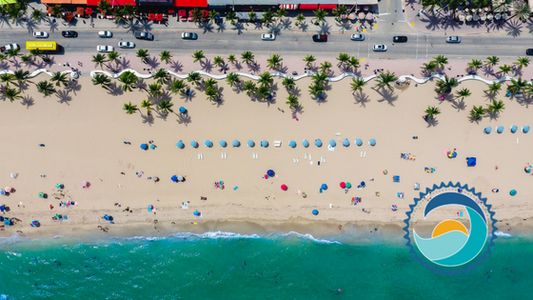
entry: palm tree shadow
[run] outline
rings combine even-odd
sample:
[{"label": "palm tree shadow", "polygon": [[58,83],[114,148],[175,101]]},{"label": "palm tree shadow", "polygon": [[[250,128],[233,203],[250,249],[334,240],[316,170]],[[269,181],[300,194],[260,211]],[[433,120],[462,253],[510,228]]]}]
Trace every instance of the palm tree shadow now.
[{"label": "palm tree shadow", "polygon": [[119,85],[115,82],[112,82],[109,87],[108,89],[108,93],[111,95],[115,96],[119,96],[124,94],[124,92],[122,89],[121,85]]},{"label": "palm tree shadow", "polygon": [[183,64],[177,60],[173,61],[171,61],[170,64],[169,64],[174,71],[175,72],[182,72],[183,70]]},{"label": "palm tree shadow", "polygon": [[135,84],[136,87],[141,90],[146,91],[147,89],[147,84],[144,79],[140,78],[138,78],[137,82]]},{"label": "palm tree shadow", "polygon": [[453,100],[452,103],[452,107],[458,111],[464,111],[466,109],[466,105],[465,101],[457,101]]},{"label": "palm tree shadow", "polygon": [[56,21],[57,22],[50,23],[50,24],[49,27],[50,25],[49,31],[52,32],[53,32],[58,29],[58,22]]},{"label": "palm tree shadow", "polygon": [[305,22],[301,23],[300,22],[299,26],[302,31],[303,32],[307,32],[309,27],[309,25]]},{"label": "palm tree shadow", "polygon": [[279,24],[280,24],[282,29],[285,30],[291,30],[292,28],[292,23],[290,18],[285,18],[281,20]]},{"label": "palm tree shadow", "polygon": [[163,120],[166,121],[168,117],[168,114],[165,114],[160,110],[157,111],[157,116],[158,118]]},{"label": "palm tree shadow", "polygon": [[482,70],[485,76],[494,75],[494,71],[493,67],[485,66]]},{"label": "palm tree shadow", "polygon": [[301,104],[300,104],[297,106],[292,108],[293,112],[293,113],[297,113],[302,114],[306,111],[304,111],[304,106]]},{"label": "palm tree shadow", "polygon": [[35,103],[34,98],[29,95],[23,95],[22,98],[21,105],[23,105],[27,107],[28,109],[31,105],[32,107]]},{"label": "palm tree shadow", "polygon": [[212,33],[214,26],[213,28],[213,24],[210,22],[202,22],[199,24],[199,28],[202,29],[204,34],[208,32]]},{"label": "palm tree shadow", "polygon": [[149,56],[146,61],[147,64],[152,68],[157,69],[159,67],[160,63],[155,56]]},{"label": "palm tree shadow", "polygon": [[352,29],[353,27],[351,23],[349,22],[344,21],[342,22],[337,22],[337,25],[341,28],[338,30],[342,33],[343,33]]},{"label": "palm tree shadow", "polygon": [[437,119],[434,119],[426,121],[428,129],[430,127],[434,127],[438,125],[439,123]]},{"label": "palm tree shadow", "polygon": [[247,63],[248,68],[250,72],[259,72],[261,68],[260,69],[260,64],[256,62],[251,62],[253,63]]},{"label": "palm tree shadow", "polygon": [[332,28],[328,23],[321,22],[321,24],[319,26],[319,32],[317,33],[324,34],[330,34],[330,32]]},{"label": "palm tree shadow", "polygon": [[212,64],[211,60],[207,59],[205,59],[204,63],[201,65],[202,69],[203,70],[208,73],[210,73],[211,72],[213,68],[213,64]]},{"label": "palm tree shadow", "polygon": [[425,18],[420,18],[420,21],[423,23],[427,23],[426,28],[426,29],[431,30],[439,29],[439,24],[441,23],[440,19],[432,15],[433,16],[425,16]]},{"label": "palm tree shadow", "polygon": [[529,95],[528,97],[520,98],[515,98],[517,103],[523,106],[526,106],[527,109],[533,102],[533,97],[532,99]]},{"label": "palm tree shadow", "polygon": [[490,101],[494,100],[496,98],[496,94],[492,93],[486,93],[485,91],[485,97],[488,99],[485,99]]},{"label": "palm tree shadow", "polygon": [[234,30],[237,30],[239,36],[240,35],[243,33],[244,25],[240,22],[236,23],[234,26]]},{"label": "palm tree shadow", "polygon": [[175,115],[177,115],[177,119],[176,120],[178,124],[184,124],[186,126],[192,122],[190,114],[186,113],[179,113]]},{"label": "palm tree shadow", "polygon": [[36,23],[38,23],[34,20],[32,19],[28,21],[27,21],[26,25],[28,32],[28,33],[32,34],[34,30],[38,28]]},{"label": "palm tree shadow", "polygon": [[497,120],[499,118],[499,114],[495,114],[492,112],[488,112],[487,115],[490,119],[491,120]]},{"label": "palm tree shadow", "polygon": [[127,57],[122,57],[122,59],[120,63],[120,64],[124,70],[125,69],[130,68],[131,64],[131,61],[127,59],[125,58]]},{"label": "palm tree shadow", "polygon": [[370,99],[368,95],[363,92],[358,91],[358,92],[353,94],[355,101],[355,103],[353,104],[359,105],[362,107],[366,108],[366,103],[370,102]]},{"label": "palm tree shadow", "polygon": [[279,72],[286,74],[288,71],[288,66],[281,64],[281,66],[276,70]]},{"label": "palm tree shadow", "polygon": [[263,29],[263,23],[260,21],[256,21],[255,23],[254,21],[255,30],[259,30]]},{"label": "palm tree shadow", "polygon": [[9,67],[9,65],[7,61],[3,61],[1,62],[0,63],[0,68],[4,70],[4,69],[8,69]]},{"label": "palm tree shadow", "polygon": [[292,88],[290,92],[290,94],[292,94],[298,97],[302,96],[301,95],[301,89],[298,87],[296,86]]},{"label": "palm tree shadow", "polygon": [[141,114],[142,122],[143,124],[147,124],[151,126],[153,123],[154,125],[154,118],[152,114],[147,115]]},{"label": "palm tree shadow", "polygon": [[77,80],[70,80],[69,83],[65,89],[69,92],[72,92],[75,96],[76,94],[76,92],[81,90],[81,86],[78,82]]},{"label": "palm tree shadow", "polygon": [[516,37],[520,36],[522,31],[523,23],[517,19],[513,19],[515,20],[510,20],[503,26],[506,31],[508,36]]},{"label": "palm tree shadow", "polygon": [[72,97],[70,96],[68,91],[62,90],[60,90],[56,92],[56,96],[58,97],[58,102],[60,103],[64,103],[68,105],[70,105],[70,101],[72,101]]},{"label": "palm tree shadow", "polygon": [[138,20],[130,27],[129,31],[134,31],[139,30],[144,31],[148,31],[152,30],[152,25],[151,21],[142,20]]},{"label": "palm tree shadow", "polygon": [[226,29],[226,22],[222,22],[224,23],[219,23],[217,27],[217,32],[224,32]]},{"label": "palm tree shadow", "polygon": [[384,88],[383,88],[378,91],[377,91],[380,96],[384,98],[380,100],[378,100],[378,102],[382,102],[384,101],[388,102],[389,105],[394,106],[394,102],[399,99],[398,98],[398,97],[395,93],[394,89]]},{"label": "palm tree shadow", "polygon": [[239,71],[243,68],[243,67],[241,63],[237,61],[232,65]]}]

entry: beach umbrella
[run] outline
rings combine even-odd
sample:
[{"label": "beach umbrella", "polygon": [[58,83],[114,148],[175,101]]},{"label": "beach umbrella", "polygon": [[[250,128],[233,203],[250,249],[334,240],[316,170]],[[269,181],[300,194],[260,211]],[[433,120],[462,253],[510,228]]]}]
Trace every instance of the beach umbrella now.
[{"label": "beach umbrella", "polygon": [[502,133],[504,131],[504,127],[503,126],[499,126],[497,129],[497,133]]},{"label": "beach umbrella", "polygon": [[83,187],[87,187],[88,186],[88,182],[84,181],[83,180],[82,185]]},{"label": "beach umbrella", "polygon": [[184,142],[183,144],[182,140],[179,140],[176,145],[178,148],[183,149],[184,147]]},{"label": "beach umbrella", "polygon": [[327,190],[328,187],[327,184],[322,184],[321,187],[322,190]]},{"label": "beach umbrella", "polygon": [[222,147],[226,147],[227,145],[226,141],[224,140],[220,140],[219,145]]},{"label": "beach umbrella", "polygon": [[365,187],[366,185],[367,184],[363,181],[361,181],[360,185],[361,187]]},{"label": "beach umbrella", "polygon": [[41,192],[38,194],[39,198],[44,198],[44,194],[45,193]]},{"label": "beach umbrella", "polygon": [[5,206],[4,205],[0,205],[0,210],[2,213],[5,209]]},{"label": "beach umbrella", "polygon": [[315,144],[317,147],[321,147],[322,145],[322,141],[319,139],[318,138],[315,142]]},{"label": "beach umbrella", "polygon": [[510,191],[510,195],[513,196],[515,196],[517,193],[518,192],[514,189]]},{"label": "beach umbrella", "polygon": [[148,145],[145,143],[144,143],[140,145],[140,148],[143,150],[147,150],[148,149]]},{"label": "beach umbrella", "polygon": [[183,106],[179,108],[179,112],[182,113],[186,113],[187,111]]},{"label": "beach umbrella", "polygon": [[262,140],[260,145],[262,146],[260,147],[266,147],[264,148],[268,147],[269,144],[266,140]]},{"label": "beach umbrella", "polygon": [[6,194],[7,193],[3,190],[1,190],[0,193],[0,195],[5,196]]},{"label": "beach umbrella", "polygon": [[276,174],[275,173],[274,171],[270,169],[270,170],[267,171],[267,175],[270,177],[272,177]]},{"label": "beach umbrella", "polygon": [[8,226],[12,225],[11,224],[11,221],[9,219],[5,218],[4,220],[4,224]]},{"label": "beach umbrella", "polygon": [[177,176],[175,175],[174,174],[171,178],[171,179],[173,182],[177,182],[178,180]]},{"label": "beach umbrella", "polygon": [[12,190],[12,188],[10,187],[5,187],[4,190],[6,193],[10,193]]},{"label": "beach umbrella", "polygon": [[304,139],[302,143],[302,144],[306,149],[309,145],[309,142],[308,141]]},{"label": "beach umbrella", "polygon": [[196,210],[196,212],[195,210],[193,214],[196,216],[199,216],[200,212]]},{"label": "beach umbrella", "polygon": [[516,125],[512,125],[510,129],[511,133],[516,133],[517,129],[518,129]]},{"label": "beach umbrella", "polygon": [[285,191],[288,189],[287,185],[283,184],[282,183],[281,188],[284,192]]},{"label": "beach umbrella", "polygon": [[181,182],[185,179],[181,176],[178,176],[177,180],[180,182]]},{"label": "beach umbrella", "polygon": [[35,220],[30,223],[32,227],[40,227],[40,222],[37,220]]},{"label": "beach umbrella", "polygon": [[61,189],[65,186],[62,184],[58,183],[54,186],[58,189]]},{"label": "beach umbrella", "polygon": [[375,139],[371,139],[368,141],[369,145],[374,146],[376,145],[376,140]]},{"label": "beach umbrella", "polygon": [[348,147],[350,144],[349,140],[347,139],[346,138],[343,142],[343,145],[346,147]]},{"label": "beach umbrella", "polygon": [[455,158],[457,156],[457,152],[455,150],[451,150],[447,152],[448,159],[449,158]]},{"label": "beach umbrella", "polygon": [[233,143],[233,147],[239,147],[240,146],[240,142],[238,140],[234,140]]},{"label": "beach umbrella", "polygon": [[531,173],[532,169],[532,166],[528,164],[528,165],[525,166],[524,169],[526,173]]},{"label": "beach umbrella", "polygon": [[291,148],[295,148],[296,146],[296,145],[295,141],[291,140],[289,143],[289,145]]},{"label": "beach umbrella", "polygon": [[346,182],[346,188],[351,188],[352,186],[353,185],[349,182]]},{"label": "beach umbrella", "polygon": [[154,175],[153,180],[154,182],[158,182],[159,181],[159,177],[155,176]]},{"label": "beach umbrella", "polygon": [[345,182],[341,182],[340,185],[340,187],[344,189],[345,187],[346,189],[346,183]]},{"label": "beach umbrella", "polygon": [[205,147],[212,147],[213,145],[212,141],[208,140],[207,139],[204,143]]},{"label": "beach umbrella", "polygon": [[315,208],[312,212],[313,215],[318,215],[319,213],[320,212],[316,209]]},{"label": "beach umbrella", "polygon": [[335,140],[330,140],[329,144],[331,147],[335,147],[336,145],[336,144]]},{"label": "beach umbrella", "polygon": [[192,146],[190,147],[197,148],[198,147],[198,143],[195,141],[191,141],[190,145]]},{"label": "beach umbrella", "polygon": [[492,129],[489,125],[488,127],[487,127],[484,129],[484,133],[488,134],[491,133]]},{"label": "beach umbrella", "polygon": [[525,126],[522,130],[523,133],[528,133],[530,129],[530,126]]},{"label": "beach umbrella", "polygon": [[355,143],[357,146],[362,146],[363,143],[361,139],[357,139],[356,138]]},{"label": "beach umbrella", "polygon": [[250,147],[254,147],[255,145],[255,143],[251,140],[250,139],[247,143],[248,146]]}]

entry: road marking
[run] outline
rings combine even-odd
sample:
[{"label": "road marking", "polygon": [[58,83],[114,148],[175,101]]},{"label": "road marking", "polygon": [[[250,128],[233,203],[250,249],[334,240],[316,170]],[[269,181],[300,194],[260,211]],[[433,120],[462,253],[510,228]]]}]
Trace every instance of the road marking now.
[{"label": "road marking", "polygon": [[416,45],[416,54],[415,58],[418,59],[419,45],[419,34],[417,34]]},{"label": "road marking", "polygon": [[391,15],[391,13],[380,13],[379,15],[380,17],[383,16],[387,15]]}]

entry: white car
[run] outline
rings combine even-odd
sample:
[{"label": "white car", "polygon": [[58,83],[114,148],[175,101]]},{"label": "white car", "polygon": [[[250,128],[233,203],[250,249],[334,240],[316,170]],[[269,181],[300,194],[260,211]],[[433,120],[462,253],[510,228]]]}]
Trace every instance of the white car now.
[{"label": "white car", "polygon": [[110,31],[99,31],[98,34],[99,37],[104,38],[112,38],[113,36],[112,32]]},{"label": "white car", "polygon": [[350,37],[351,40],[354,41],[363,41],[365,40],[365,36],[362,34],[352,34]]},{"label": "white car", "polygon": [[447,37],[446,38],[446,42],[449,43],[461,43],[461,37],[457,36],[449,36]]},{"label": "white car", "polygon": [[272,41],[276,39],[276,36],[277,35],[269,33],[271,34],[263,34],[261,35],[261,39],[265,41]]},{"label": "white car", "polygon": [[383,52],[387,51],[387,46],[383,44],[377,44],[373,45],[373,51],[378,52]]},{"label": "white car", "polygon": [[114,47],[109,45],[98,45],[97,48],[96,48],[98,52],[107,53],[114,51]]},{"label": "white car", "polygon": [[135,47],[135,43],[128,41],[122,41],[118,42],[119,49],[120,48],[133,48]]},{"label": "white car", "polygon": [[34,32],[33,33],[33,37],[38,38],[48,38],[49,36],[50,35],[46,32],[42,31],[36,31]]}]

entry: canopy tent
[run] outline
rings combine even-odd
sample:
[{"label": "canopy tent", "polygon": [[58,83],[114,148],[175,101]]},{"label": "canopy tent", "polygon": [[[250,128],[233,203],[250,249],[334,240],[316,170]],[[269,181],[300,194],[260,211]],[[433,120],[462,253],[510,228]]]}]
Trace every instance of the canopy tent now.
[{"label": "canopy tent", "polygon": [[476,162],[476,157],[468,157],[466,158],[467,164],[467,166],[476,166],[477,160]]}]

